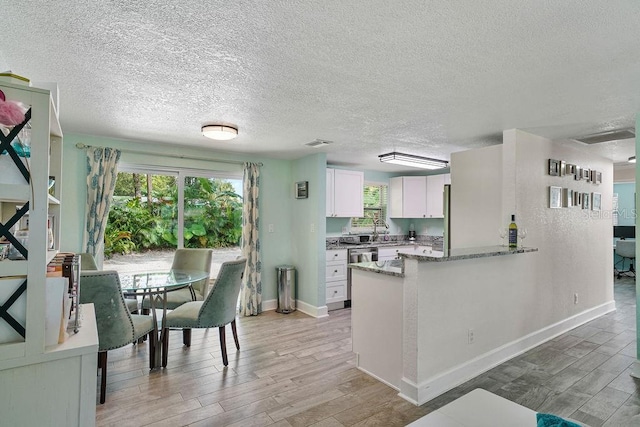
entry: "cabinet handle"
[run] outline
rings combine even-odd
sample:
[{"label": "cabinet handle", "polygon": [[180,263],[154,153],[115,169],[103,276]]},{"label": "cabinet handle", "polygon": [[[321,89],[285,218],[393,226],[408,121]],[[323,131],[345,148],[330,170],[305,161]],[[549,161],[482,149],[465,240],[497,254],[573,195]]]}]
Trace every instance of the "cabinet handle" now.
[{"label": "cabinet handle", "polygon": [[337,257],[338,256],[337,252],[335,255],[334,253],[334,257]]},{"label": "cabinet handle", "polygon": [[338,271],[339,270],[334,270],[334,273],[337,273]]}]

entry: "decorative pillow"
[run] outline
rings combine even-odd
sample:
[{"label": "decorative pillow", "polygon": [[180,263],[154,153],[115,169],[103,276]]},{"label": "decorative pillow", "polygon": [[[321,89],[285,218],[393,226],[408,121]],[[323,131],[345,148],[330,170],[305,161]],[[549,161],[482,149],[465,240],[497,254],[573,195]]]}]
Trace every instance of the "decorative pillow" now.
[{"label": "decorative pillow", "polygon": [[555,415],[540,413],[536,413],[537,423],[537,427],[581,427],[581,426],[573,422],[564,419]]}]

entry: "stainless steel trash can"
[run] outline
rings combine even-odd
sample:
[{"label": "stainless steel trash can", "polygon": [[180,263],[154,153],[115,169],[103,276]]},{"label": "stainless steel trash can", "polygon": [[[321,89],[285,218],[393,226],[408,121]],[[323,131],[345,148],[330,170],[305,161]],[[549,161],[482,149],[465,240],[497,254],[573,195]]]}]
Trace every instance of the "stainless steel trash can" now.
[{"label": "stainless steel trash can", "polygon": [[296,310],[296,271],[294,266],[288,265],[284,265],[276,267],[277,275],[278,304],[276,310],[277,312],[287,314]]}]

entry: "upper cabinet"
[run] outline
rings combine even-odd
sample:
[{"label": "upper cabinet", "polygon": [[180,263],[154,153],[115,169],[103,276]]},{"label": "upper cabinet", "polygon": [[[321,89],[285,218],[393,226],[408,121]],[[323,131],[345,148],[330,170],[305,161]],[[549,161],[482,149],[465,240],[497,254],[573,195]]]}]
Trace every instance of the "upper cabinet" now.
[{"label": "upper cabinet", "polygon": [[363,200],[364,180],[364,173],[360,171],[355,171],[339,169],[332,169],[328,168],[326,171],[326,186],[327,190],[326,199],[326,217],[360,217],[364,216]]},{"label": "upper cabinet", "polygon": [[399,177],[391,178],[389,187],[390,199],[390,218],[422,218],[426,217],[427,211],[427,185],[426,176],[405,176]]},{"label": "upper cabinet", "polygon": [[444,185],[450,183],[450,174],[439,174],[441,175],[419,176],[407,176],[391,178],[389,187],[390,197],[390,218],[443,218],[444,195]]}]

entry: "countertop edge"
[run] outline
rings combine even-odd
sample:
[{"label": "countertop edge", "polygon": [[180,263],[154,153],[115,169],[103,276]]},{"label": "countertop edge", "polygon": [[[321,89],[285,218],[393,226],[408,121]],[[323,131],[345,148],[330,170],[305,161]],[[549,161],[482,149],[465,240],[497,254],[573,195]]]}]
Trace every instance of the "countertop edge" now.
[{"label": "countertop edge", "polygon": [[502,256],[506,256],[527,253],[537,252],[539,248],[519,248],[521,249],[509,250],[499,250],[488,252],[482,252],[457,255],[451,255],[443,257],[435,257],[417,254],[399,253],[400,257],[408,259],[415,259],[419,261],[430,262],[446,262],[467,259],[472,259],[488,257]]}]

